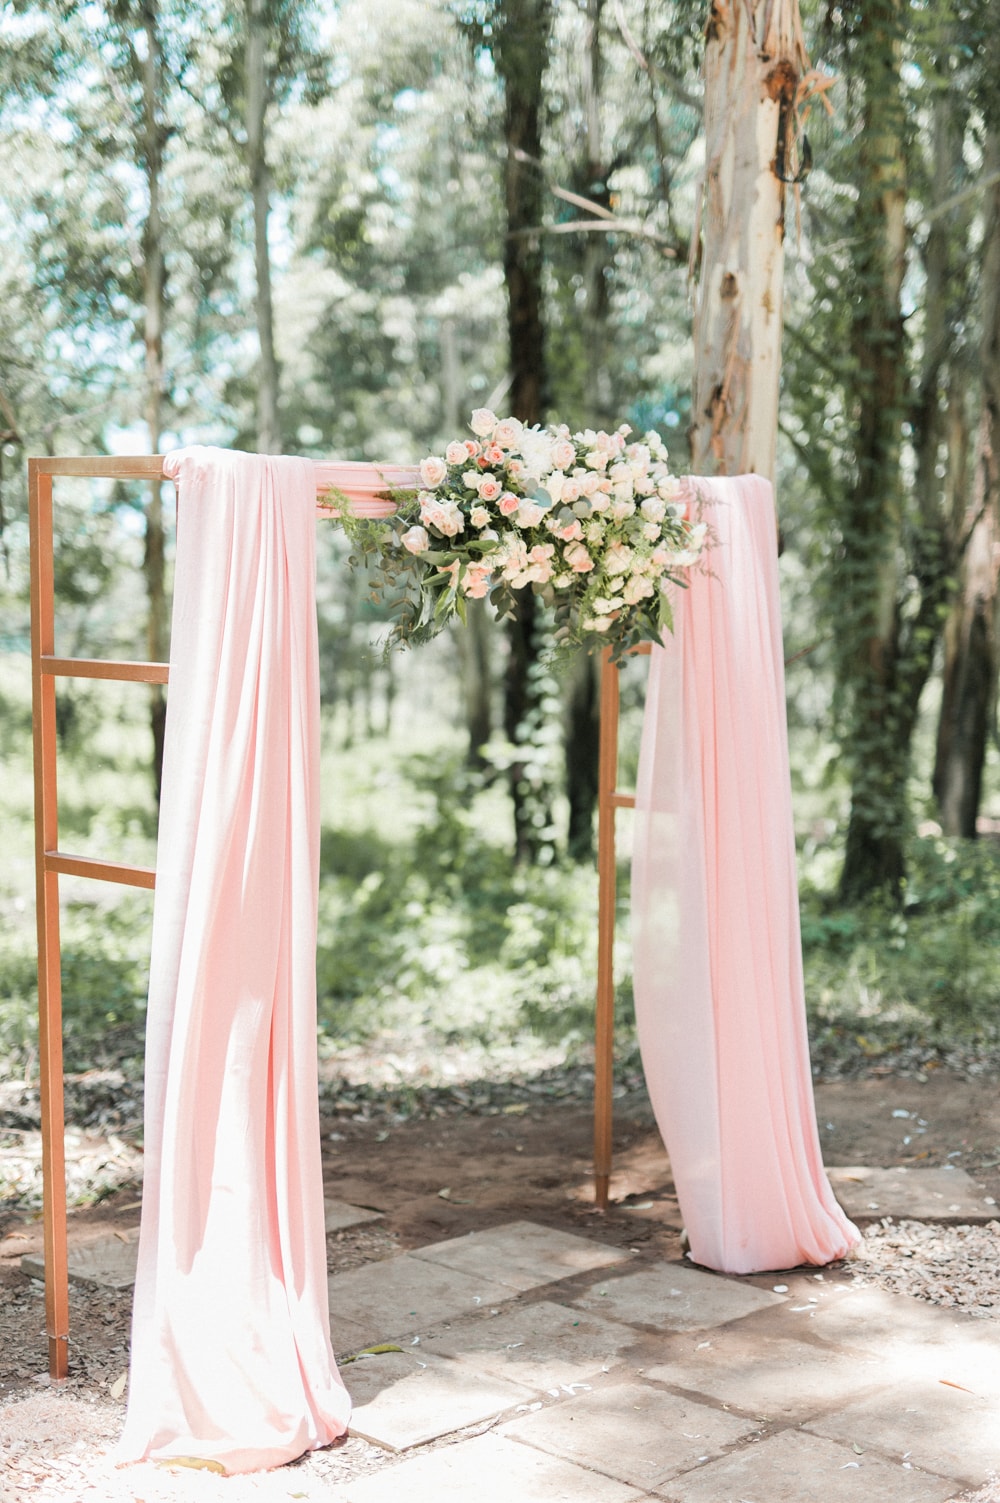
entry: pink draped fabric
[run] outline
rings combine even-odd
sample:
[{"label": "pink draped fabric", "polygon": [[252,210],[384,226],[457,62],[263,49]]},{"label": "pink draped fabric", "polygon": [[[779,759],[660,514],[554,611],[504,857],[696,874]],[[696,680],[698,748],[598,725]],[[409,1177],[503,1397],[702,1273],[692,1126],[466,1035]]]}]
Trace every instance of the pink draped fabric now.
[{"label": "pink draped fabric", "polygon": [[649,1093],[668,1154],[694,1261],[733,1274],[828,1262],[846,1253],[859,1235],[837,1206],[824,1173],[817,1134],[806,1028],[785,713],[783,660],[773,498],[768,481],[748,476],[695,482],[704,499],[703,517],[716,539],[707,566],[677,598],[675,633],[651,658],[637,791],[633,878],[634,988],[639,1038]]},{"label": "pink draped fabric", "polygon": [[147,1035],[144,1193],[134,1310],[129,1405],[119,1460],[192,1456],[219,1462],[229,1473],[271,1467],[335,1440],[347,1427],[351,1407],[331,1350],[317,1091],[315,980],[319,829],[318,779],[319,703],[315,578],[316,476],[312,462],[195,448],[170,455],[164,468],[179,485],[179,524]]}]

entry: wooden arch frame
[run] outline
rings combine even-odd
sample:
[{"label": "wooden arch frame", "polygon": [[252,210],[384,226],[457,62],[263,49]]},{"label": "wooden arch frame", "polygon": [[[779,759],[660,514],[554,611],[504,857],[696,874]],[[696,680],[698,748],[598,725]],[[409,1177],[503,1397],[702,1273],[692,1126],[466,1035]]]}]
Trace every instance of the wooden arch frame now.
[{"label": "wooden arch frame", "polygon": [[[59,876],[74,875],[149,889],[155,887],[155,869],[73,855],[59,849],[55,685],[60,676],[167,685],[170,672],[167,663],[57,657],[55,651],[53,480],[58,477],[163,480],[162,455],[123,457],[92,456],[32,458],[28,461],[36,896],[46,1333],[50,1376],[60,1381],[69,1375],[69,1323]],[[594,1144],[595,1201],[599,1209],[608,1208],[612,1160],[614,1003],[613,958],[616,892],[615,813],[618,808],[635,806],[634,795],[617,791],[619,704],[619,673],[606,649],[602,655],[598,800],[598,860],[599,882],[598,955],[595,1025]]]}]

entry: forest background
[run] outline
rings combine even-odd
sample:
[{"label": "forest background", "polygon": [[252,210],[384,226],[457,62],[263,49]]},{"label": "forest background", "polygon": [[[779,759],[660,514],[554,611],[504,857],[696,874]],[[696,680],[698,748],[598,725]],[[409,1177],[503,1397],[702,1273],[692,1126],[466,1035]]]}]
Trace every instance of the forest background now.
[{"label": "forest background", "polygon": [[[704,48],[727,8],[680,0],[239,0],[7,0],[0,9],[0,686],[0,1055],[29,1081],[36,1067],[25,456],[34,454],[158,452],[184,442],[405,463],[463,434],[472,406],[579,426],[658,427],[678,474],[692,469],[693,289],[699,277]],[[852,7],[803,1],[801,21],[811,64],[792,100],[797,182],[787,188],[784,333],[777,464],[789,716],[813,1055],[862,1064],[907,1048],[929,1063],[956,1047],[995,1050],[1000,981],[996,604],[1000,364],[1000,154],[996,6],[989,0],[882,0]],[[596,663],[547,657],[545,613],[529,600],[513,626],[474,609],[469,628],[385,662],[376,644],[385,616],[347,565],[343,536],[325,524],[319,533],[325,787],[318,986],[325,1051],[403,1098],[422,1084],[562,1066],[588,1055],[595,971]],[[156,658],[167,656],[173,502],[170,487],[61,481],[56,491],[59,652]],[[58,699],[62,844],[82,853],[153,863],[165,700],[156,689],[64,681]],[[149,897],[65,879],[63,925],[67,1068],[139,1072],[149,935]],[[617,976],[621,1068],[633,1050],[625,880],[621,883]],[[634,770],[644,669],[624,671],[624,782]]]}]

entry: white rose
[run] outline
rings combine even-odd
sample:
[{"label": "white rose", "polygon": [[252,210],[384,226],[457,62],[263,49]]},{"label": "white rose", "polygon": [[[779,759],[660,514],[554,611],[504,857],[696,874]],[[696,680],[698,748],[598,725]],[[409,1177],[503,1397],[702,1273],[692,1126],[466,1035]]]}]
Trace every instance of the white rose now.
[{"label": "white rose", "polygon": [[633,558],[633,550],[623,543],[617,542],[610,547],[604,561],[604,568],[607,574],[612,576],[626,573]]},{"label": "white rose", "polygon": [[611,503],[610,510],[613,519],[618,522],[623,521],[634,514],[636,508],[632,500],[624,498],[618,498]]},{"label": "white rose", "polygon": [[649,580],[641,577],[633,577],[626,583],[623,595],[625,603],[631,605],[637,604],[641,599],[651,596],[654,592],[654,587]]},{"label": "white rose", "polygon": [[469,489],[478,491],[480,476],[480,472],[473,470],[464,471],[462,478],[465,486]]},{"label": "white rose", "polygon": [[453,441],[448,444],[445,453],[446,462],[450,465],[456,465],[464,463],[468,458],[468,451],[463,441]]},{"label": "white rose", "polygon": [[662,522],[666,511],[666,504],[660,497],[649,497],[642,501],[640,508],[641,514],[648,522],[657,523]]},{"label": "white rose", "polygon": [[560,469],[555,469],[545,480],[544,487],[554,503],[559,502],[563,495],[566,477]]},{"label": "white rose", "polygon": [[656,542],[660,536],[660,525],[655,522],[648,522],[644,524],[642,531],[644,538],[650,542]]},{"label": "white rose", "polygon": [[429,549],[430,545],[430,538],[424,527],[415,524],[402,534],[400,541],[405,549],[415,555],[419,554]]},{"label": "white rose", "polygon": [[470,517],[473,527],[482,528],[486,526],[490,519],[489,513],[486,508],[481,506],[472,508]]},{"label": "white rose", "polygon": [[539,525],[546,513],[543,507],[532,501],[526,499],[521,501],[515,517],[517,525],[523,527],[534,527]]},{"label": "white rose", "polygon": [[442,458],[435,456],[430,456],[423,459],[420,464],[420,476],[422,485],[428,489],[432,489],[440,485],[447,475],[447,465]]},{"label": "white rose", "polygon": [[593,601],[592,608],[594,612],[601,615],[605,615],[615,610],[618,603],[610,599],[599,597]]},{"label": "white rose", "polygon": [[472,414],[470,424],[472,430],[478,437],[487,437],[493,434],[498,422],[496,415],[490,409],[475,409]]}]

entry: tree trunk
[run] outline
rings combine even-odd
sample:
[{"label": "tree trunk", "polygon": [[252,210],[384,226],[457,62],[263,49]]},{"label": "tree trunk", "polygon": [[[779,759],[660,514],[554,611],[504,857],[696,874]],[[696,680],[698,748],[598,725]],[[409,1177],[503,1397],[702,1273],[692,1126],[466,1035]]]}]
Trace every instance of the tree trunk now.
[{"label": "tree trunk", "polygon": [[[143,239],[145,414],[150,454],[159,452],[162,424],[163,382],[163,330],[165,306],[165,272],[161,207],[161,176],[165,132],[158,118],[162,84],[162,58],[158,28],[157,0],[144,0],[143,24],[146,46],[142,69],[143,116],[142,151],[147,185],[148,209]],[[153,662],[167,659],[169,634],[165,588],[165,542],[160,481],[151,482],[145,514],[144,571],[148,601],[147,656]],[[157,805],[161,791],[166,702],[163,686],[153,685],[149,687],[150,722],[153,746],[152,772]]]},{"label": "tree trunk", "polygon": [[281,453],[282,443],[279,416],[279,371],[274,344],[271,269],[268,235],[271,179],[266,155],[268,94],[266,62],[267,27],[266,0],[247,0],[247,30],[245,54],[246,90],[246,151],[253,210],[255,261],[255,308],[259,347],[258,388],[258,452]]},{"label": "tree trunk", "polygon": [[701,250],[694,318],[694,380],[691,446],[693,472],[731,474],[753,472],[774,478],[782,322],[785,177],[793,176],[796,167],[794,102],[799,81],[807,67],[796,0],[713,0],[706,36],[704,118],[706,162],[700,209]]},{"label": "tree trunk", "polygon": [[600,731],[600,660],[597,655],[578,652],[568,676],[565,721],[564,750],[566,790],[568,805],[567,849],[569,856],[578,861],[590,860],[594,852],[594,812],[597,804]]},{"label": "tree trunk", "polygon": [[[974,462],[972,500],[964,522],[969,541],[962,562],[959,594],[946,629],[942,701],[938,731],[933,786],[946,834],[975,837],[986,745],[995,705],[998,665],[997,620],[998,573],[1000,569],[1000,186],[995,181],[988,190],[981,285],[982,313],[980,367],[982,399]],[[1000,168],[1000,137],[991,133],[984,154],[984,175],[988,177]]]},{"label": "tree trunk", "polygon": [[[504,193],[507,231],[504,249],[504,273],[507,292],[509,353],[511,374],[510,413],[528,425],[541,422],[548,402],[543,310],[543,265],[540,233],[535,233],[542,222],[544,185],[538,166],[542,151],[541,129],[542,83],[547,60],[551,15],[551,0],[507,0],[495,51],[496,66],[504,84]],[[531,673],[540,655],[537,600],[530,589],[521,590],[515,615],[507,627],[509,651],[504,683],[504,727],[508,738],[516,747],[536,706],[539,675]],[[539,844],[522,761],[516,759],[510,770],[510,786],[514,812],[516,858],[520,861],[535,859]]]},{"label": "tree trunk", "polygon": [[[564,767],[568,811],[567,852],[576,861],[590,860],[594,850],[594,816],[598,791],[599,729],[599,658],[581,653],[567,676],[564,718]],[[599,234],[583,236],[582,257],[583,284],[586,296],[582,319],[586,353],[585,395],[588,425],[608,428],[615,420],[607,362],[609,310],[608,269],[612,252],[608,236]],[[583,91],[586,132],[580,191],[605,207],[610,207],[601,118],[603,67],[600,29],[605,0],[587,0],[587,23],[582,46]]]},{"label": "tree trunk", "polygon": [[857,56],[864,115],[857,150],[852,347],[857,372],[854,459],[855,479],[845,500],[840,577],[840,673],[852,706],[848,753],[853,795],[839,892],[845,901],[861,900],[880,888],[899,898],[903,882],[909,740],[900,721],[900,638],[898,562],[902,527],[901,427],[904,416],[905,340],[900,296],[906,260],[904,133],[905,120],[900,85],[900,47],[903,0],[876,0],[857,11]]},{"label": "tree trunk", "polygon": [[483,750],[492,736],[492,704],[490,655],[491,623],[484,600],[470,599],[467,604],[467,617],[466,630],[462,633],[463,675],[466,721],[469,739],[468,758],[470,766],[481,769],[486,765]]}]

